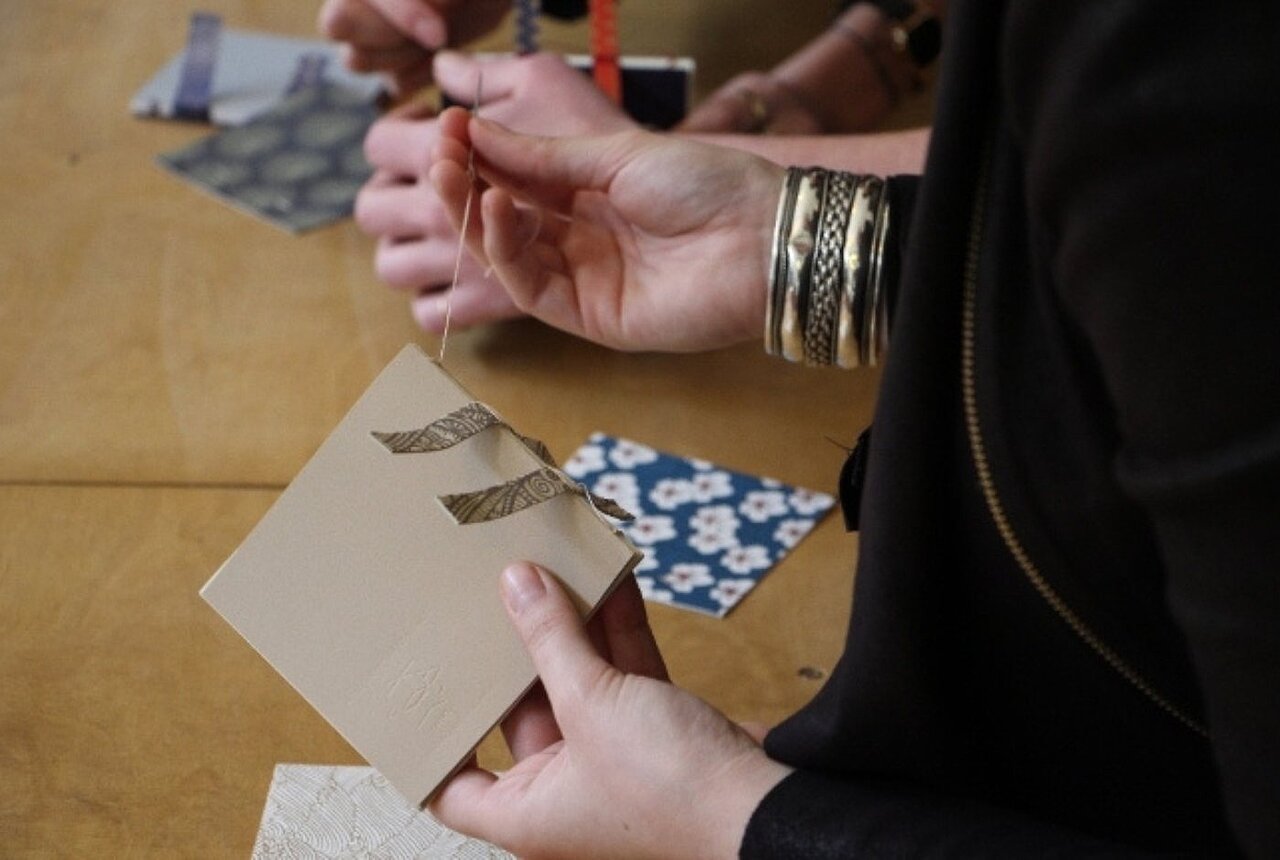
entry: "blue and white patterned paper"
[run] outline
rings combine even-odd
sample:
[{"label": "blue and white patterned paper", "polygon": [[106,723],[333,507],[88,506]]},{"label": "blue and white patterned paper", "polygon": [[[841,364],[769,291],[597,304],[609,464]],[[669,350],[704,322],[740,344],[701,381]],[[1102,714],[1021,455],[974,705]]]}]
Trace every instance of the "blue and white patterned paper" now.
[{"label": "blue and white patterned paper", "polygon": [[793,548],[834,505],[833,496],[714,466],[710,462],[665,454],[633,441],[596,433],[564,463],[563,470],[597,495],[613,499],[636,516],[635,522],[622,524],[622,529],[645,556],[636,569],[637,580],[646,600],[723,617]]}]

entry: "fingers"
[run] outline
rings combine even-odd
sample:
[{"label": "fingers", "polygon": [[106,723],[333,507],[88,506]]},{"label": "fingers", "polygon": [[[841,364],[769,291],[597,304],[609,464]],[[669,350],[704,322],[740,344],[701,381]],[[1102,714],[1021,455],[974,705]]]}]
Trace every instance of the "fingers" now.
[{"label": "fingers", "polygon": [[398,32],[427,48],[435,50],[444,46],[447,38],[446,22],[430,3],[420,0],[363,0],[364,4]]},{"label": "fingers", "polygon": [[377,122],[370,128],[364,143],[365,156],[369,163],[380,170],[401,176],[417,176],[426,172],[431,163],[432,152],[436,147],[438,138],[437,123],[427,120],[419,120],[388,117]]},{"label": "fingers", "polygon": [[467,265],[464,261],[464,276],[449,296],[446,287],[423,292],[411,302],[411,310],[416,322],[424,330],[438,335],[443,331],[446,314],[450,316],[450,325],[457,329],[464,329],[474,325],[521,317],[523,313],[515,304],[495,278],[486,278],[479,274],[467,274]]},{"label": "fingers", "polygon": [[353,71],[362,73],[373,72],[389,72],[395,74],[413,71],[417,66],[424,66],[429,80],[428,51],[415,43],[403,42],[394,46],[383,48],[376,48],[349,46],[345,58],[346,65]]},{"label": "fingers", "polygon": [[501,726],[504,738],[513,758],[517,763],[534,754],[541,752],[563,738],[554,720],[545,690],[541,684],[536,684],[503,721]]},{"label": "fingers", "polygon": [[404,290],[446,286],[451,283],[456,261],[457,239],[428,238],[398,242],[387,237],[379,240],[375,256],[374,267],[378,278],[392,288]]},{"label": "fingers", "polygon": [[502,596],[510,617],[527,650],[548,694],[559,725],[568,733],[582,717],[578,704],[585,701],[618,673],[598,655],[589,640],[577,610],[559,584],[543,570],[524,561],[507,566],[502,575]]},{"label": "fingers", "polygon": [[319,13],[318,24],[319,31],[329,38],[365,48],[386,48],[402,43],[406,36],[387,19],[369,6],[366,0],[326,0]]},{"label": "fingers", "polygon": [[609,653],[614,666],[625,673],[643,675],[661,680],[670,680],[648,620],[644,603],[634,577],[628,576],[601,607],[596,617],[605,633]]}]

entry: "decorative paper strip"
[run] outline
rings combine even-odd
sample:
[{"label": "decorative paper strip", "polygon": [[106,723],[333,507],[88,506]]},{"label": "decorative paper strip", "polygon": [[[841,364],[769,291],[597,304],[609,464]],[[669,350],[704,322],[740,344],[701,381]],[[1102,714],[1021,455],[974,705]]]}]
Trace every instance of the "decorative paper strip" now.
[{"label": "decorative paper strip", "polygon": [[440,502],[459,524],[466,525],[487,522],[509,516],[532,506],[568,493],[586,497],[595,509],[619,520],[630,520],[633,516],[610,499],[591,494],[578,484],[565,478],[558,469],[547,467],[529,473],[504,483],[478,491],[439,496]]},{"label": "decorative paper strip", "polygon": [[636,515],[620,528],[646,555],[636,569],[638,583],[649,601],[724,617],[834,506],[833,496],[722,468],[706,461],[664,454],[640,443],[596,433],[562,466],[566,474],[584,484],[592,493],[609,496]]},{"label": "decorative paper strip", "polygon": [[447,828],[425,813],[406,802],[376,770],[369,767],[278,764],[275,769],[252,854],[253,860],[272,858],[367,858],[381,860],[507,860],[511,855],[488,843],[472,839]]},{"label": "decorative paper strip", "polygon": [[433,452],[447,449],[490,427],[506,425],[501,418],[482,402],[471,402],[465,406],[419,429],[400,432],[385,432],[373,431],[371,435],[384,445],[389,451],[396,454]]}]

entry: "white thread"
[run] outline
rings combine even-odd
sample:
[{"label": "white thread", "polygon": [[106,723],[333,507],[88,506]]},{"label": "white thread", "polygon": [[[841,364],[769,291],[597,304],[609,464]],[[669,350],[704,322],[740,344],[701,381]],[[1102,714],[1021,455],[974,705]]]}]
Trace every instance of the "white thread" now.
[{"label": "white thread", "polygon": [[[445,297],[445,318],[439,350],[438,363],[443,365],[451,320],[453,295],[458,283],[465,246],[465,241],[476,184],[476,174],[474,164],[474,145],[470,145],[468,153],[467,173],[469,186],[464,208],[452,280]],[[483,71],[478,69],[475,94],[471,112],[471,117],[478,117],[482,91]]]}]

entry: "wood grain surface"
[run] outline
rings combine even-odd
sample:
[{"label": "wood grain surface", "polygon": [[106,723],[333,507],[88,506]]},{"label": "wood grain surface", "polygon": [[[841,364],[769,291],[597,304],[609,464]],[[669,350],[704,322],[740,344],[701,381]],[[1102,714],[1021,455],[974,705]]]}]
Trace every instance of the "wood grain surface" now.
[{"label": "wood grain surface", "polygon": [[[355,753],[197,596],[197,589],[241,540],[377,372],[408,341],[434,351],[436,340],[416,330],[402,301],[373,277],[372,244],[350,221],[295,239],[206,198],[154,166],[154,157],[209,132],[205,127],[132,118],[128,97],[182,45],[189,12],[202,7],[222,14],[228,26],[309,35],[319,3],[6,0],[0,18],[0,437],[0,856],[248,856],[275,762],[359,763]],[[452,335],[447,366],[467,387],[563,458],[595,430],[829,492],[844,455],[828,438],[849,444],[870,418],[876,375],[809,371],[764,357],[757,344],[698,356],[623,355],[591,346],[528,320]],[[724,621],[653,606],[652,619],[676,679],[738,719],[775,722],[809,699],[840,652],[847,617],[856,543],[832,516]],[[698,59],[700,93],[744,68],[769,66],[822,27],[828,8],[752,0],[750,36],[742,35],[742,0],[626,3],[621,20],[623,52],[687,54]],[[587,36],[580,25],[547,25],[547,47],[581,51]],[[506,754],[492,737],[482,747],[482,761],[501,766]],[[511,43],[505,30],[479,46],[499,50]]]}]

